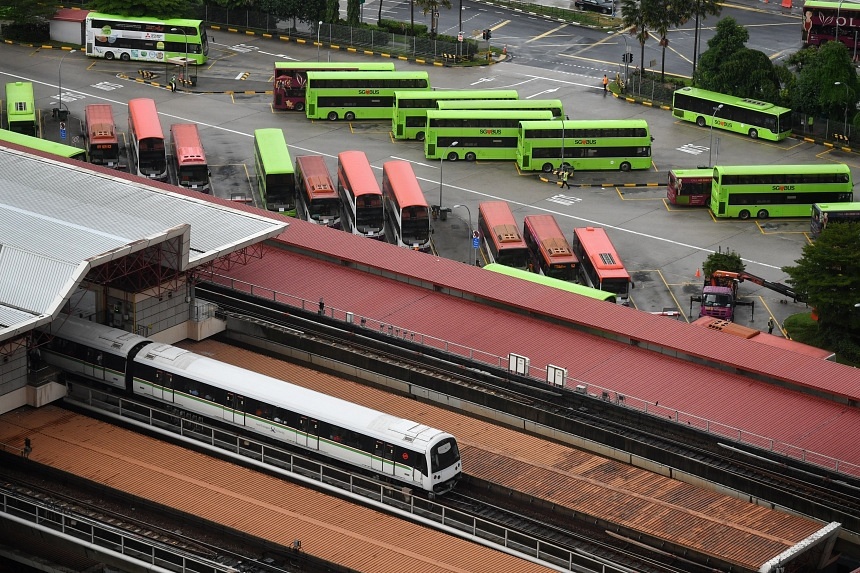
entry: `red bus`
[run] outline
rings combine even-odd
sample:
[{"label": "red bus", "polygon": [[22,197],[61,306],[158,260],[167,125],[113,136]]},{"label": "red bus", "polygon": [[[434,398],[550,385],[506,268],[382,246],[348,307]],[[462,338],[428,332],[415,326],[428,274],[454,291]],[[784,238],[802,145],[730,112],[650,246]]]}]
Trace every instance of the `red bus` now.
[{"label": "red bus", "polygon": [[522,269],[528,269],[529,254],[528,248],[520,234],[517,223],[507,202],[502,201],[479,202],[478,225],[481,238],[481,246],[489,263],[496,263],[515,268]]},{"label": "red bus", "polygon": [[111,167],[119,167],[119,144],[111,104],[92,104],[85,107],[85,135],[87,139],[87,150],[89,163]]},{"label": "red bus", "polygon": [[713,180],[713,169],[686,169],[684,170],[670,170],[668,175],[667,192],[667,200],[674,205],[703,206],[709,205]]},{"label": "red bus", "polygon": [[819,46],[829,41],[839,41],[846,45],[853,60],[858,62],[858,33],[860,33],[860,6],[851,2],[847,2],[820,0],[805,0],[802,11],[802,41],[804,47]]},{"label": "red bus", "polygon": [[580,262],[580,275],[588,286],[616,294],[618,302],[625,305],[629,305],[629,292],[632,287],[631,278],[604,229],[594,227],[574,228],[572,247]]},{"label": "red bus", "polygon": [[340,228],[340,201],[323,156],[319,155],[297,156],[295,169],[296,205],[297,217],[309,222],[334,228]]},{"label": "red bus", "polygon": [[341,202],[341,228],[349,233],[383,241],[385,237],[384,229],[385,225],[384,218],[382,193],[374,173],[365,153],[361,151],[346,151],[338,154],[337,187]]},{"label": "red bus", "polygon": [[272,107],[277,110],[305,111],[305,89],[308,71],[395,71],[395,66],[393,62],[355,62],[351,63],[341,62],[275,62],[273,77],[273,100]]},{"label": "red bus", "polygon": [[174,164],[176,171],[177,181],[180,186],[204,193],[211,193],[210,173],[196,124],[173,124],[170,129]]},{"label": "red bus", "polygon": [[415,250],[429,253],[431,249],[430,234],[430,210],[410,163],[402,160],[395,160],[384,163],[382,185],[386,226],[386,237],[390,243]]},{"label": "red bus", "polygon": [[554,216],[547,214],[525,216],[523,227],[523,238],[528,248],[530,257],[529,262],[530,270],[554,278],[567,281],[575,281],[579,263]]},{"label": "red bus", "polygon": [[130,173],[160,181],[166,181],[168,177],[168,170],[166,154],[165,140],[154,100],[147,98],[131,99],[128,104],[129,110],[128,121],[130,144]]}]

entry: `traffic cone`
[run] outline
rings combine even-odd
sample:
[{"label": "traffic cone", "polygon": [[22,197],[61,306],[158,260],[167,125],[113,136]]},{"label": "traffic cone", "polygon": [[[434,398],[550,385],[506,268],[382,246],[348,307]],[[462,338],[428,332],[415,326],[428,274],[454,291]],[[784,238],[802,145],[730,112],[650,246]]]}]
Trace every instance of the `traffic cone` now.
[{"label": "traffic cone", "polygon": [[701,270],[697,268],[695,275],[695,278],[701,278]]}]

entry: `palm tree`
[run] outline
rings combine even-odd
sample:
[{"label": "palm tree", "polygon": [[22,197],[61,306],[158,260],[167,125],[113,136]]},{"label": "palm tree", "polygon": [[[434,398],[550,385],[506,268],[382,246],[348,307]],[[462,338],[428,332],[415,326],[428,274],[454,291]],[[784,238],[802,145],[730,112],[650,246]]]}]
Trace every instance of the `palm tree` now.
[{"label": "palm tree", "polygon": [[648,29],[655,20],[652,16],[655,8],[656,0],[622,0],[621,4],[622,12],[622,19],[623,23],[628,29],[629,34],[637,39],[640,44],[640,73],[643,73],[645,68],[644,55],[645,44],[650,35]]},{"label": "palm tree", "polygon": [[[414,0],[414,3],[418,5],[422,10],[425,17],[428,13],[438,15],[438,10],[440,6],[450,9],[452,8],[451,0]],[[435,36],[437,32],[438,22],[438,17],[431,17],[431,34]]]},{"label": "palm tree", "polygon": [[722,6],[717,0],[695,0],[691,14],[695,16],[695,24],[693,60],[693,75],[695,75],[697,63],[699,38],[700,20],[700,15],[703,21],[707,15],[719,16]]}]

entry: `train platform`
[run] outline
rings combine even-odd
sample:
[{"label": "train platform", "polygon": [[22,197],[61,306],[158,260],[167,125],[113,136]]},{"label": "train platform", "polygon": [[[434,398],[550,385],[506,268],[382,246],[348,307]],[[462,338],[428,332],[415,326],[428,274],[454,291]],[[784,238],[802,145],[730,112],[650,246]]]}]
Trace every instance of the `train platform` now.
[{"label": "train platform", "polygon": [[781,455],[854,476],[860,476],[860,449],[853,437],[860,420],[860,410],[845,405],[860,398],[855,369],[781,348],[771,347],[639,311],[554,291],[496,276],[469,265],[334,232],[297,220],[265,250],[263,257],[213,278],[213,282],[293,306],[312,305],[323,299],[330,316],[346,320],[347,313],[364,319],[368,328],[410,333],[413,341],[502,368],[512,352],[529,359],[529,372],[536,384],[545,383],[547,365],[566,369],[567,385],[658,417],[698,428],[729,441],[771,450]]},{"label": "train platform", "polygon": [[805,551],[838,531],[838,527],[754,504],[599,456],[448,410],[208,339],[198,343],[187,342],[179,345],[194,352],[297,384],[359,404],[446,430],[456,436],[461,449],[464,471],[473,478],[534,502],[566,508],[573,514],[587,516],[614,531],[622,531],[639,539],[659,540],[661,547],[683,548],[690,559],[730,564],[733,570],[767,571],[766,565],[783,556]]},{"label": "train platform", "polygon": [[0,443],[17,445],[29,437],[33,446],[29,462],[45,465],[127,494],[169,507],[288,548],[297,540],[301,540],[301,550],[318,558],[355,571],[391,571],[394,563],[397,570],[415,573],[495,573],[502,571],[543,573],[549,570],[544,566],[426,527],[256,471],[54,406],[37,409],[22,408],[0,416]]}]

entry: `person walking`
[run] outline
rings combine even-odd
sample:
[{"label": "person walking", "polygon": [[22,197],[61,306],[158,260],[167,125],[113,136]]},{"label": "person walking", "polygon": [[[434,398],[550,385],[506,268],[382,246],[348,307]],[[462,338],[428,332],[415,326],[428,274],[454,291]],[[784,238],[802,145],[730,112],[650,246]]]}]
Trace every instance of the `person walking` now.
[{"label": "person walking", "polygon": [[608,82],[609,84],[608,78],[606,74],[604,74],[602,81],[602,82],[604,94],[605,96],[608,90]]},{"label": "person walking", "polygon": [[25,437],[25,444],[22,453],[23,456],[28,459],[30,454],[32,451],[31,441],[29,437]]},{"label": "person walking", "polygon": [[567,168],[563,168],[561,175],[561,178],[562,188],[566,187],[566,188],[570,189],[570,186],[568,181],[569,177],[569,171]]},{"label": "person walking", "polygon": [[773,317],[771,316],[767,322],[768,334],[772,334],[775,324]]},{"label": "person walking", "polygon": [[170,89],[173,93],[174,92],[176,91],[176,76],[177,75],[173,74],[169,82]]}]

